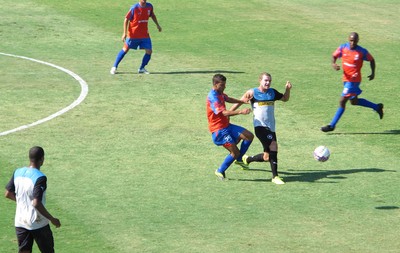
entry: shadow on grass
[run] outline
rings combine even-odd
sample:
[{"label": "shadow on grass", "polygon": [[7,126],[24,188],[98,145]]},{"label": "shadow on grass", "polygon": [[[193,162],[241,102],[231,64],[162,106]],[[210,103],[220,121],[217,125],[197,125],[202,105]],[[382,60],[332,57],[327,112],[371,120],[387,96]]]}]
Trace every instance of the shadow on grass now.
[{"label": "shadow on grass", "polygon": [[[280,171],[279,174],[283,177],[285,182],[306,182],[327,183],[337,183],[337,179],[338,180],[348,179],[345,175],[359,173],[372,173],[393,172],[397,172],[394,170],[387,170],[375,168],[368,168],[364,169],[358,169],[336,170],[321,170],[299,171]],[[266,182],[271,180],[271,175],[269,174],[267,178],[263,179],[238,179],[238,181]],[[322,179],[329,179],[333,181],[317,182]],[[251,169],[250,171],[269,171],[267,170]]]},{"label": "shadow on grass", "polygon": [[379,207],[375,207],[375,209],[384,210],[388,210],[399,209],[399,207],[397,206],[377,206]]},{"label": "shadow on grass", "polygon": [[[154,75],[161,74],[167,74],[165,75],[172,74],[170,75],[175,74],[215,74],[219,73],[224,74],[222,73],[237,74],[242,74],[246,72],[240,71],[221,70],[194,70],[192,71],[180,71],[162,72],[151,72],[150,74]],[[115,74],[120,74],[124,75],[129,74],[139,74],[136,72],[118,72]]]},{"label": "shadow on grass", "polygon": [[353,133],[349,132],[345,133],[337,132],[328,133],[328,134],[333,135],[396,135],[400,134],[400,130],[385,130],[387,131],[379,132],[359,132]]}]

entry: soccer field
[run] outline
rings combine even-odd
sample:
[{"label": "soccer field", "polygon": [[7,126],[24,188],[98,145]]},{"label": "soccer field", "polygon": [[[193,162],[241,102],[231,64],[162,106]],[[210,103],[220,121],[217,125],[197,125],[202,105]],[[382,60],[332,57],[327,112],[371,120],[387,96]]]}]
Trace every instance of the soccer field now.
[{"label": "soccer field", "polygon": [[[16,168],[27,165],[29,148],[38,144],[46,150],[46,158],[42,171],[48,176],[47,209],[61,220],[61,228],[52,227],[57,252],[75,253],[100,252],[108,253],[139,252],[338,252],[398,252],[400,248],[398,237],[400,210],[399,158],[400,126],[399,96],[397,91],[400,50],[399,2],[394,0],[334,1],[317,0],[269,1],[256,0],[248,1],[151,1],[163,30],[160,34],[151,20],[149,26],[153,44],[153,56],[147,68],[151,75],[136,74],[144,52],[131,50],[120,64],[116,75],[110,75],[109,71],[122,45],[121,39],[124,16],[134,1],[25,0],[16,2],[0,0],[0,119],[0,133],[38,122],[79,101],[74,107],[41,124],[0,136],[0,185],[5,186]],[[258,86],[258,75],[265,70],[273,76],[272,87],[283,93],[287,79],[294,85],[288,103],[276,102],[277,133],[279,145],[279,172],[287,184],[278,186],[272,183],[269,163],[253,163],[249,172],[232,165],[227,172],[230,181],[217,181],[214,173],[228,152],[213,144],[207,126],[205,102],[215,72],[227,76],[226,94],[239,99],[247,89]],[[342,88],[342,73],[331,69],[331,54],[354,30],[360,34],[360,45],[368,49],[375,58],[377,66],[375,80],[368,82],[369,64],[364,62],[361,97],[385,105],[385,116],[381,121],[374,111],[349,104],[335,131],[327,134],[320,131],[320,127],[329,123],[337,108]],[[2,196],[0,200],[0,252],[17,252],[17,245],[14,227],[15,204]],[[313,160],[313,150],[320,145],[326,145],[332,153],[329,161],[323,163]],[[251,115],[231,116],[231,122],[245,127],[253,132]],[[248,152],[251,156],[262,151],[262,145],[255,139]],[[10,56],[6,54],[27,57],[44,63]]]}]

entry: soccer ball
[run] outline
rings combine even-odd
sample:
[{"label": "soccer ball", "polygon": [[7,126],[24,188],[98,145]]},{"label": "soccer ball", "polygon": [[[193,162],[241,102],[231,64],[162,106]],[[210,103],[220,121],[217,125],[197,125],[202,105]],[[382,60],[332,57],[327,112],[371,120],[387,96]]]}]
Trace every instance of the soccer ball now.
[{"label": "soccer ball", "polygon": [[316,148],[313,153],[315,160],[322,162],[324,162],[328,160],[330,156],[330,152],[328,148],[325,146],[320,146]]}]

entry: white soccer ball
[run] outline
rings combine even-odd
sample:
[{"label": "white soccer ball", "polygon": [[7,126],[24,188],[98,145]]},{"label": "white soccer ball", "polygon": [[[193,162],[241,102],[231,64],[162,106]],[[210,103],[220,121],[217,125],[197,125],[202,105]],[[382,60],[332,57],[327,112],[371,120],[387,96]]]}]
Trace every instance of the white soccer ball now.
[{"label": "white soccer ball", "polygon": [[315,160],[322,162],[324,162],[328,160],[330,156],[330,152],[328,148],[325,146],[320,146],[316,148],[313,153]]}]

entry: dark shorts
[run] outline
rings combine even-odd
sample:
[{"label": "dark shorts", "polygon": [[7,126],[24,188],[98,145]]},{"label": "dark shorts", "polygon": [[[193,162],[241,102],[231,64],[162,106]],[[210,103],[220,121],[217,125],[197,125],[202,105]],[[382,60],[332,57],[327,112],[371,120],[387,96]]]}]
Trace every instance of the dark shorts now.
[{"label": "dark shorts", "polygon": [[19,247],[19,251],[32,251],[33,241],[35,241],[39,248],[42,253],[54,253],[54,240],[52,232],[49,225],[42,228],[34,230],[29,230],[20,227],[16,227],[16,233]]},{"label": "dark shorts", "polygon": [[276,133],[271,131],[269,128],[265,127],[255,127],[255,134],[262,144],[264,151],[269,153],[270,151],[269,147],[272,142],[273,141],[277,141],[276,134]]}]

